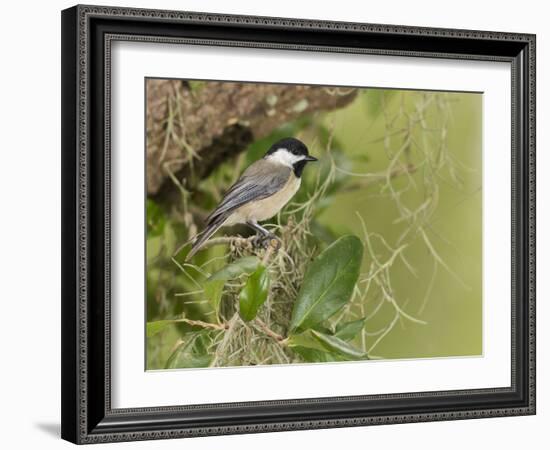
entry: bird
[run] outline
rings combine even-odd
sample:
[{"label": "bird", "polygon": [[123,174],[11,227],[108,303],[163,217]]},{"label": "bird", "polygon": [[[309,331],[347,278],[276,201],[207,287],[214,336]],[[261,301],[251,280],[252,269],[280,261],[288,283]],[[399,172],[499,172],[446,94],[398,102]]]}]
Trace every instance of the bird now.
[{"label": "bird", "polygon": [[205,220],[207,226],[193,240],[192,248],[186,257],[186,261],[192,258],[208,240],[214,234],[222,227],[243,224],[247,225],[257,233],[259,239],[268,239],[275,236],[258,223],[273,217],[281,210],[300,188],[303,171],[307,163],[317,161],[317,158],[310,155],[307,147],[301,140],[291,137],[286,137],[272,144],[263,157],[247,167],[240,177],[225,193],[221,201]]}]

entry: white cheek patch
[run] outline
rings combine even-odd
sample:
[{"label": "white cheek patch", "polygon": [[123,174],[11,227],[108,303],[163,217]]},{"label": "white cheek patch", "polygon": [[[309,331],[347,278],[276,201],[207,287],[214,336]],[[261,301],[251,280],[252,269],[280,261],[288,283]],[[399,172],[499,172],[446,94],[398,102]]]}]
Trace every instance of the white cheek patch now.
[{"label": "white cheek patch", "polygon": [[285,148],[280,148],[275,152],[267,157],[271,160],[292,168],[293,164],[305,158],[303,155],[295,155],[291,153]]}]

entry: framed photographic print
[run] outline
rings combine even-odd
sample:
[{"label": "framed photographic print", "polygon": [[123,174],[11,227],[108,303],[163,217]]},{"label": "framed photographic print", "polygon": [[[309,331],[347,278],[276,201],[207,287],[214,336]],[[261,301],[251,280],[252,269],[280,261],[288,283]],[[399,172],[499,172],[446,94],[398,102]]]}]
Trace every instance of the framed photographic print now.
[{"label": "framed photographic print", "polygon": [[534,35],[88,6],[76,6],[62,12],[62,259],[62,437],[76,443],[88,443],[535,414],[535,39]]}]

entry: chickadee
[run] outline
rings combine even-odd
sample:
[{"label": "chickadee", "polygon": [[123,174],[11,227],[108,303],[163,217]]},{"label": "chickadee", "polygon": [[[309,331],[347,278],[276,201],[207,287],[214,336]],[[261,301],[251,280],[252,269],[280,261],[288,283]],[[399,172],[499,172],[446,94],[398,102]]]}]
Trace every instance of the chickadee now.
[{"label": "chickadee", "polygon": [[238,224],[245,224],[251,227],[263,237],[273,236],[270,232],[257,223],[271,218],[277,214],[286,203],[290,200],[300,187],[302,173],[307,163],[311,161],[317,161],[316,157],[310,156],[306,145],[297,139],[288,137],[280,140],[271,146],[263,158],[251,164],[225,194],[221,202],[217,207],[206,219],[206,227],[195,239],[191,250],[185,260],[190,259],[220,227]]}]

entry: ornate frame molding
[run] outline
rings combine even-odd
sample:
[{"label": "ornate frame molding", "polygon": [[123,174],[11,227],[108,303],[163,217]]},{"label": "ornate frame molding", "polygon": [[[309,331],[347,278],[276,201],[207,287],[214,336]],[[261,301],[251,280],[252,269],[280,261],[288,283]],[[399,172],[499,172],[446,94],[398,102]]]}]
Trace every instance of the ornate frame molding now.
[{"label": "ornate frame molding", "polygon": [[[260,432],[521,415],[535,414],[535,35],[523,34],[294,19],[228,15],[91,6],[77,6],[63,12],[63,144],[63,318],[63,365],[62,437],[77,443],[89,443]],[[110,48],[114,40],[232,46],[461,59],[475,59],[510,62],[512,66],[512,95],[513,199],[512,223],[513,231],[513,299],[512,386],[508,388],[354,397],[367,403],[394,399],[409,403],[414,410],[415,399],[454,397],[475,403],[475,398],[501,395],[516,396],[500,405],[445,409],[439,405],[431,410],[385,414],[375,413],[329,415],[317,418],[244,423],[203,425],[185,419],[171,427],[168,422],[176,413],[179,417],[191,410],[201,410],[204,418],[210,409],[276,408],[291,409],[299,405],[321,405],[350,401],[345,397],[182,407],[148,408],[112,410],[110,400]],[[171,29],[193,27],[198,30],[214,27],[221,32],[234,27],[258,34],[259,41],[213,37],[179,37],[130,32],[123,30],[128,21],[141,24],[144,29],[151,23],[159,23]],[[264,41],[263,31],[272,37],[283,31],[298,33],[312,30],[329,33],[322,36],[320,41],[308,43]],[[366,38],[375,36],[376,46],[355,46],[343,45],[350,34]],[[101,322],[91,318],[98,312],[96,303],[92,309],[92,298],[103,298]],[[97,357],[90,354],[90,348],[96,350],[102,342],[104,362],[100,369]],[[90,111],[101,106],[104,123],[99,127]],[[103,145],[103,155],[98,163],[91,142]],[[428,38],[428,48],[418,48],[418,37]],[[100,402],[90,400],[98,391],[100,385],[103,392]],[[95,104],[99,83],[103,84],[99,106]],[[452,52],[441,51],[441,40],[447,41]],[[100,293],[94,280],[102,278],[103,289]],[[103,373],[103,383],[90,380]],[[102,239],[92,238],[102,229]],[[397,38],[403,42],[403,48],[397,48]]]}]

